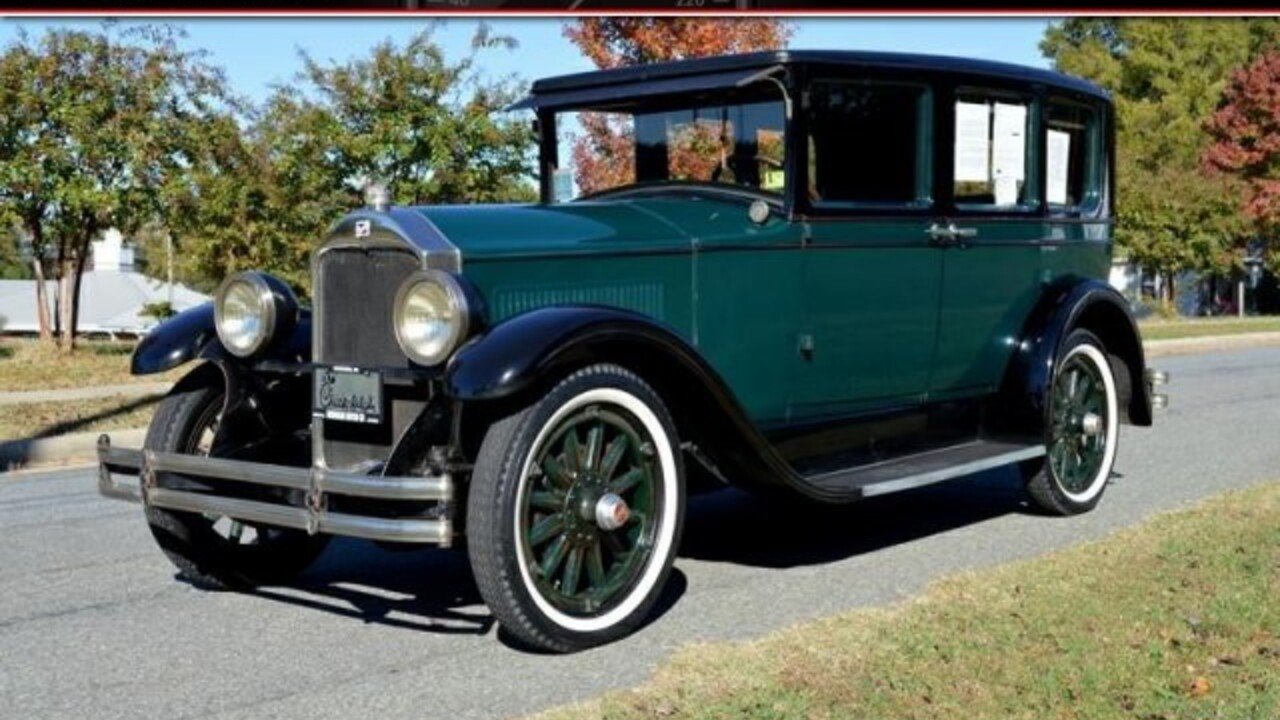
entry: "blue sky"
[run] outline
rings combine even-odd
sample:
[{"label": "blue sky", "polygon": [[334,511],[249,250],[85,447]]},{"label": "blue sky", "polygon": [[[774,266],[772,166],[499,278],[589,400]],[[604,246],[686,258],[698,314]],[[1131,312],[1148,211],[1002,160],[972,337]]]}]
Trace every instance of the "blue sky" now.
[{"label": "blue sky", "polygon": [[[214,19],[175,19],[188,34],[187,44],[211,51],[213,62],[225,68],[235,92],[257,101],[266,97],[274,83],[288,82],[300,68],[299,48],[319,59],[343,60],[360,55],[386,37],[401,41],[423,28],[425,21],[406,18],[292,18]],[[857,49],[920,52],[973,57],[1047,67],[1036,47],[1049,21],[1042,18],[955,18],[949,19],[797,18],[793,48]],[[515,37],[521,45],[514,51],[493,51],[485,55],[484,70],[494,77],[510,75],[528,79],[592,69],[589,63],[560,34],[565,21],[553,18],[489,19],[495,31]],[[465,54],[478,21],[453,19],[437,30],[437,37],[451,58]],[[96,26],[98,21],[72,20],[0,19],[0,45],[9,43],[21,27],[36,35],[49,26]]]}]

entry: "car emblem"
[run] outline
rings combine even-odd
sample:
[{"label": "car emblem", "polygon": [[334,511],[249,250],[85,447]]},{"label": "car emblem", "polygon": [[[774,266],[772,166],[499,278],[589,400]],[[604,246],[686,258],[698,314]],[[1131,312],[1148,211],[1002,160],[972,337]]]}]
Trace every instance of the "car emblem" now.
[{"label": "car emblem", "polygon": [[363,238],[371,236],[371,222],[368,220],[360,220],[355,223],[354,232],[356,238]]}]

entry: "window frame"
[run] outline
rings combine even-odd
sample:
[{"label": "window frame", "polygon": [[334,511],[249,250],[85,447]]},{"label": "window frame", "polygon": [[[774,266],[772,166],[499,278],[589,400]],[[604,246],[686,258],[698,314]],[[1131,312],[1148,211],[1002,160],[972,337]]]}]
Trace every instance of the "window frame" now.
[{"label": "window frame", "polygon": [[[926,81],[841,73],[833,70],[811,74],[803,83],[805,126],[797,132],[797,140],[792,149],[803,168],[803,174],[795,177],[796,201],[811,215],[871,214],[880,215],[912,214],[931,214],[936,204],[936,187],[935,168],[936,140],[934,131],[936,111],[936,94],[933,84]],[[918,90],[916,139],[917,149],[915,182],[917,197],[911,201],[860,201],[856,200],[814,201],[808,194],[811,168],[809,119],[813,112],[809,100],[812,87],[821,82],[869,87],[905,88]]]},{"label": "window frame", "polygon": [[[1095,100],[1081,98],[1061,92],[1050,91],[1045,94],[1041,132],[1042,153],[1044,157],[1042,164],[1044,204],[1047,216],[1055,218],[1093,218],[1109,216],[1111,164],[1110,121],[1107,104]],[[1094,126],[1088,136],[1087,168],[1081,195],[1083,201],[1072,204],[1054,204],[1047,201],[1047,132],[1050,128],[1050,110],[1055,105],[1082,109],[1093,114]]]},{"label": "window frame", "polygon": [[[957,82],[951,85],[946,96],[947,101],[940,114],[944,119],[945,133],[940,134],[938,146],[945,146],[946,152],[937,152],[938,163],[939,193],[945,198],[944,206],[948,215],[965,218],[982,217],[1030,218],[1042,216],[1045,210],[1044,191],[1045,179],[1043,154],[1044,91],[1039,86],[996,84],[983,79],[977,82]],[[974,97],[982,98],[987,102],[1013,102],[1027,105],[1027,132],[1024,183],[1030,185],[1031,204],[1020,203],[1013,206],[979,203],[961,203],[956,201],[954,174],[955,129],[956,125],[955,108],[959,100]]]}]

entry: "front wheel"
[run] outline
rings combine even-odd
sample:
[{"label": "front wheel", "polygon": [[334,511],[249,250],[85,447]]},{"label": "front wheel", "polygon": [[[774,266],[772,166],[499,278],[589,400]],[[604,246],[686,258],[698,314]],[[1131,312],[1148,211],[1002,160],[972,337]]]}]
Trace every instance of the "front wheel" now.
[{"label": "front wheel", "polygon": [[1098,503],[1110,477],[1115,461],[1118,437],[1118,407],[1116,386],[1112,369],[1104,348],[1096,336],[1084,330],[1075,330],[1067,339],[1060,353],[1048,401],[1048,420],[1046,432],[1046,457],[1023,466],[1028,493],[1036,504],[1047,512],[1062,515],[1078,514],[1090,510]]},{"label": "front wheel", "polygon": [[[147,506],[145,515],[154,537],[181,577],[198,586],[210,589],[243,588],[265,583],[286,581],[305,569],[326,547],[328,536],[310,536],[300,531],[248,523],[223,516],[183,512]],[[222,420],[223,388],[218,381],[195,382],[189,377],[182,381],[183,388],[174,391],[161,402],[150,425],[145,442],[146,449],[171,453],[206,455],[215,454],[213,443]],[[200,490],[198,480],[175,478],[186,489]]]},{"label": "front wheel", "polygon": [[685,494],[683,468],[673,423],[659,396],[637,376],[615,365],[594,365],[569,376],[546,395],[492,425],[484,438],[471,480],[467,519],[469,555],[480,593],[504,629],[529,646],[561,653],[606,643],[630,633],[644,621],[664,588],[680,538]]}]

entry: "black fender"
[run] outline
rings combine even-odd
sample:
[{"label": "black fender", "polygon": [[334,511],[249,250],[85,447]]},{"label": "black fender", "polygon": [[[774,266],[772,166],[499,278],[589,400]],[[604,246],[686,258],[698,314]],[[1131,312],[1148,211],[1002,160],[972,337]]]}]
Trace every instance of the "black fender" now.
[{"label": "black fender", "polygon": [[[224,349],[217,335],[214,317],[214,303],[208,302],[186,310],[158,325],[140,341],[131,358],[131,374],[142,375],[164,372],[195,359],[218,360],[229,363],[242,362]],[[291,362],[308,362],[311,355],[311,311],[301,308],[289,332],[269,346],[260,358]]]},{"label": "black fender", "polygon": [[1101,340],[1111,358],[1117,384],[1121,417],[1132,425],[1147,426],[1153,424],[1150,391],[1145,380],[1145,358],[1140,333],[1125,298],[1112,286],[1098,279],[1074,277],[1049,285],[1026,322],[1005,376],[999,396],[999,410],[991,420],[996,427],[1009,433],[1042,438],[1046,427],[1048,394],[1056,369],[1056,363],[1061,345],[1070,332],[1078,328],[1089,329]]},{"label": "black fender", "polygon": [[[214,323],[213,303],[209,302],[189,309],[160,324],[140,342],[131,359],[131,373],[141,375],[164,372],[192,361],[203,361],[175,383],[169,394],[180,393],[200,384],[221,383],[225,390],[222,418],[214,442],[218,454],[230,457],[248,457],[263,453],[281,458],[292,458],[297,452],[293,436],[309,423],[309,375],[265,375],[254,370],[254,365],[263,359],[305,364],[310,359],[311,319],[309,310],[300,310],[290,332],[274,342],[259,356],[243,360],[228,352],[219,340]],[[308,454],[302,455],[302,465],[309,461]]]},{"label": "black fender", "polygon": [[453,355],[442,376],[443,392],[465,405],[501,400],[544,389],[576,369],[597,362],[610,362],[627,368],[649,382],[669,406],[682,439],[693,443],[737,484],[786,485],[821,500],[840,501],[845,498],[826,497],[821,489],[805,483],[751,420],[727,384],[694,347],[667,326],[646,315],[612,307],[585,305],[543,307],[508,319],[469,341]]}]

